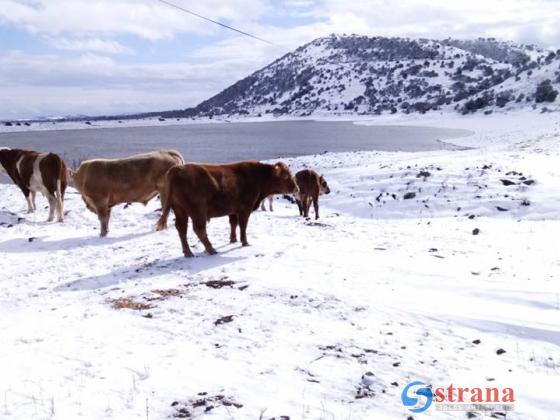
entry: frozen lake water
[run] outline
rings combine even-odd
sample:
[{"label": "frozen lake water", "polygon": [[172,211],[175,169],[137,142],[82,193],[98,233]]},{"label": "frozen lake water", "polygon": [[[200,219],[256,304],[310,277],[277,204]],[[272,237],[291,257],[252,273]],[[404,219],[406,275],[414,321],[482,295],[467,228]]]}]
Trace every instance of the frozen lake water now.
[{"label": "frozen lake water", "polygon": [[176,149],[182,153],[187,161],[210,162],[225,162],[252,159],[272,159],[280,157],[308,155],[326,152],[338,152],[362,150],[397,151],[420,151],[455,148],[452,144],[441,143],[470,134],[468,130],[409,126],[381,125],[372,126],[358,125],[348,122],[298,121],[273,122],[193,124],[135,127],[34,131],[0,134],[0,146],[57,152],[71,165],[83,159],[119,157],[164,148]]}]

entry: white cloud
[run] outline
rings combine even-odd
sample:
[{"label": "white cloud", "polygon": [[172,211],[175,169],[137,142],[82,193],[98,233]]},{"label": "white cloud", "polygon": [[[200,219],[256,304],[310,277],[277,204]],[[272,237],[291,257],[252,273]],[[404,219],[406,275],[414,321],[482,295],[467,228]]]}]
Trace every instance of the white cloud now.
[{"label": "white cloud", "polygon": [[[22,27],[33,33],[52,35],[58,35],[66,33],[81,34],[130,34],[152,40],[174,37],[177,33],[188,32],[210,34],[221,29],[200,19],[177,10],[155,0],[36,0],[32,1],[12,0],[0,0],[0,23],[6,23]],[[251,0],[230,0],[226,2],[218,0],[207,0],[203,2],[191,3],[184,0],[173,0],[178,5],[191,8],[197,13],[235,24],[249,24],[260,17],[267,7],[267,1]]]},{"label": "white cloud", "polygon": [[[402,36],[440,38],[452,37],[459,38],[492,37],[556,48],[560,48],[560,9],[556,0],[470,0],[466,2],[443,0],[402,0],[398,2],[383,0],[207,0],[201,3],[188,0],[170,0],[181,6],[274,42],[275,47],[239,35],[174,9],[155,0],[0,0],[0,25],[23,29],[59,49],[78,52],[72,58],[67,57],[3,52],[0,56],[0,86],[3,96],[0,106],[0,116],[7,115],[131,112],[185,107],[194,105],[300,45],[331,33],[356,33],[374,36]],[[134,36],[146,49],[135,48],[135,61],[154,60],[149,51],[160,47],[159,41],[188,34],[208,36],[208,43],[183,55],[185,63],[127,64],[121,62],[121,54],[130,52],[123,40]],[[220,34],[221,41],[210,41]]]},{"label": "white cloud", "polygon": [[129,53],[132,51],[115,40],[105,40],[98,38],[84,38],[72,39],[64,37],[55,37],[47,36],[46,39],[52,46],[58,49],[76,51],[89,51],[108,54],[114,54]]},{"label": "white cloud", "polygon": [[234,60],[225,60],[219,63],[199,64],[145,64],[125,65],[105,56],[87,53],[74,57],[61,58],[55,55],[30,55],[13,52],[0,57],[0,89],[3,99],[0,103],[0,118],[8,118],[47,115],[126,113],[181,108],[195,105],[206,98],[212,93],[222,90],[234,81],[245,76],[247,70]]},{"label": "white cloud", "polygon": [[560,47],[560,8],[557,1],[543,0],[517,0],[513,1],[495,0],[474,0],[464,1],[434,0],[402,0],[397,2],[382,0],[322,0],[314,10],[314,15],[328,21],[334,32],[359,33],[370,35],[404,36],[440,38],[453,37],[458,38],[495,37],[525,43],[537,43],[544,47]]}]

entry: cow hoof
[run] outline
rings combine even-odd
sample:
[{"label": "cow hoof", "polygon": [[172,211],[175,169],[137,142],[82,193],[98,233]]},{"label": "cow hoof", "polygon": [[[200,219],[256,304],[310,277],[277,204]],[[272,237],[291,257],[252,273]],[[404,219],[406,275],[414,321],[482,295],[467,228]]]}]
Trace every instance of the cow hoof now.
[{"label": "cow hoof", "polygon": [[191,253],[193,252],[188,252],[190,253],[184,253],[184,257],[187,258],[191,258],[195,256]]},{"label": "cow hoof", "polygon": [[249,246],[251,245],[247,242],[246,242],[242,243],[243,248],[244,247]]},{"label": "cow hoof", "polygon": [[237,242],[237,238],[230,238],[230,243],[236,243]]},{"label": "cow hoof", "polygon": [[217,254],[217,251],[214,249],[209,249],[211,250],[206,250],[206,251],[209,255],[213,255]]}]

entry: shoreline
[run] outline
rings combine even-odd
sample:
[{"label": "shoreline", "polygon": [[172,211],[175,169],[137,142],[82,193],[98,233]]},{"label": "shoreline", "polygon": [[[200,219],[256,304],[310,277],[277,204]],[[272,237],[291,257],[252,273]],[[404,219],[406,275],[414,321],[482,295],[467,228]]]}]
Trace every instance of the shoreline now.
[{"label": "shoreline", "polygon": [[12,133],[53,131],[80,130],[93,130],[117,128],[179,126],[188,125],[213,124],[239,124],[298,121],[333,122],[346,122],[358,125],[424,127],[466,130],[472,132],[466,135],[440,140],[456,147],[486,147],[513,143],[524,139],[524,135],[529,131],[535,133],[536,137],[544,135],[560,135],[560,114],[552,112],[548,113],[539,113],[529,110],[506,113],[496,113],[489,115],[478,114],[462,115],[454,113],[400,114],[396,115],[362,116],[357,115],[347,116],[318,115],[307,117],[248,117],[232,119],[188,119],[159,121],[157,118],[145,120],[123,120],[122,124],[116,120],[93,123],[87,126],[84,122],[44,123],[35,123],[31,126],[17,126],[7,127],[0,124],[0,135]]}]

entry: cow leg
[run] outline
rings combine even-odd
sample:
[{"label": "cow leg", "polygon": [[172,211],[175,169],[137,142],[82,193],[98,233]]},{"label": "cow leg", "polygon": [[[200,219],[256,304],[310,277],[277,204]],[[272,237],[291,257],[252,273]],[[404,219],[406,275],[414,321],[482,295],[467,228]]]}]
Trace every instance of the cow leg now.
[{"label": "cow leg", "polygon": [[238,220],[237,215],[233,214],[235,215],[229,215],[230,229],[230,243],[234,243],[237,242],[237,238],[236,231],[238,224]]},{"label": "cow leg", "polygon": [[98,206],[96,212],[98,216],[101,226],[100,236],[103,237],[107,236],[108,231],[108,226],[110,217],[111,209],[111,208],[107,206]]},{"label": "cow leg", "polygon": [[185,257],[192,257],[194,256],[188,244],[187,238],[188,220],[188,215],[180,211],[174,209],[175,217],[175,226],[177,230],[182,247],[183,253]]},{"label": "cow leg", "polygon": [[57,221],[59,222],[63,222],[64,218],[64,212],[63,199],[61,196],[57,196]]},{"label": "cow leg", "polygon": [[270,212],[273,212],[273,196],[270,196],[269,199],[269,208]]},{"label": "cow leg", "polygon": [[54,220],[55,211],[57,207],[57,200],[55,196],[48,192],[46,192],[45,195],[49,203],[49,215],[47,221],[49,222]]},{"label": "cow leg", "polygon": [[306,194],[302,197],[303,215],[306,219],[308,216],[310,205],[310,196],[309,198]]},{"label": "cow leg", "polygon": [[313,205],[314,207],[315,217],[316,221],[319,217],[319,209],[318,196],[314,196],[312,199]]},{"label": "cow leg", "polygon": [[57,190],[55,194],[56,200],[56,211],[57,221],[59,222],[63,222],[64,216],[64,208],[63,206],[64,194],[62,191],[62,184],[60,180],[58,180],[57,183]]},{"label": "cow leg", "polygon": [[238,213],[238,220],[240,228],[240,237],[242,245],[243,246],[249,246],[246,235],[246,231],[250,214],[250,212],[241,212],[243,213]]},{"label": "cow leg", "polygon": [[199,214],[195,217],[192,217],[194,230],[199,239],[203,244],[205,248],[207,253],[211,255],[217,254],[217,251],[214,249],[207,236],[206,227],[207,219],[205,216],[201,218]]},{"label": "cow leg", "polygon": [[27,208],[27,213],[33,213],[34,209],[30,193],[28,190],[26,194],[24,191],[25,198],[27,203],[28,210]]},{"label": "cow leg", "polygon": [[30,198],[31,204],[33,211],[36,210],[36,192],[34,191],[30,191]]},{"label": "cow leg", "polygon": [[303,208],[302,203],[300,199],[296,199],[296,203],[298,207],[300,217],[301,216],[303,216]]}]

